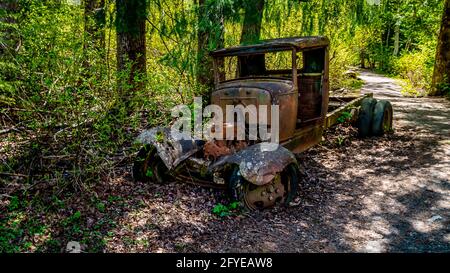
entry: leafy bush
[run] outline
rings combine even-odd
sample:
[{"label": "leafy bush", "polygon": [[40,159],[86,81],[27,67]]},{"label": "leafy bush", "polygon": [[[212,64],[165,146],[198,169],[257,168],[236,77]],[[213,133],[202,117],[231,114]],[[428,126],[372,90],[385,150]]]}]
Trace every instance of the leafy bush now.
[{"label": "leafy bush", "polygon": [[446,98],[450,99],[450,84],[446,83],[442,83],[444,84],[440,84],[439,88],[441,89],[443,93]]},{"label": "leafy bush", "polygon": [[361,85],[359,80],[350,78],[344,73],[349,69],[351,65],[355,63],[355,55],[346,43],[340,43],[340,41],[337,41],[331,45],[333,49],[331,53],[330,60],[329,79],[330,77],[330,90],[336,90],[342,88],[351,89],[349,90],[360,89]]},{"label": "leafy bush", "polygon": [[402,94],[409,96],[425,96],[431,87],[434,64],[434,51],[430,46],[422,45],[420,51],[410,52],[405,53],[394,62],[394,72],[403,79],[402,84],[403,89]]}]

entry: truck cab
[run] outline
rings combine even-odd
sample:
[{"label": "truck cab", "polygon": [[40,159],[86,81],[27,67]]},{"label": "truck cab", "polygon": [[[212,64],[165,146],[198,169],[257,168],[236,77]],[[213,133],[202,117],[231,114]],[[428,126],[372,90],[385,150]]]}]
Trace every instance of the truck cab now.
[{"label": "truck cab", "polygon": [[[271,105],[279,105],[279,140],[282,145],[296,153],[302,152],[320,141],[323,129],[323,124],[328,108],[329,83],[328,79],[329,67],[328,53],[329,41],[326,37],[316,36],[318,37],[299,37],[264,40],[257,44],[233,47],[217,50],[210,53],[213,58],[215,87],[211,97],[211,103],[225,108],[225,105],[252,104],[256,106],[267,105],[269,109]],[[268,118],[270,127],[270,116]]]}]

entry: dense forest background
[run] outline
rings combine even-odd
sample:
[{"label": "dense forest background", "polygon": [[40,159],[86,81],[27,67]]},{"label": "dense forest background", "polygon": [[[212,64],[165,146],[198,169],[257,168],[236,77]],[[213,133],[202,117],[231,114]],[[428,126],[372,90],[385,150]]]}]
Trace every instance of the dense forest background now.
[{"label": "dense forest background", "polygon": [[261,39],[313,35],[326,35],[331,41],[330,81],[332,90],[345,89],[358,89],[362,83],[348,75],[348,70],[354,67],[369,68],[399,78],[405,96],[445,95],[450,92],[448,76],[449,19],[450,1],[437,0],[172,0],[1,0],[0,8],[0,185],[3,189],[19,181],[24,193],[42,182],[57,193],[66,189],[87,190],[93,182],[112,177],[129,165],[137,149],[132,142],[142,129],[170,122],[170,109],[179,103],[190,104],[195,94],[208,96],[212,87],[211,61],[207,52],[219,48],[255,42]]},{"label": "dense forest background", "polygon": [[433,80],[433,74],[439,31],[447,20],[442,17],[445,2],[441,0],[314,0],[308,1],[286,0],[216,0],[173,0],[169,1],[147,0],[112,1],[108,0],[65,1],[61,0],[9,0],[2,2],[1,29],[0,94],[2,137],[0,172],[4,174],[1,180],[22,178],[68,184],[93,181],[110,174],[112,167],[125,162],[134,151],[131,144],[138,131],[146,127],[167,123],[171,107],[180,103],[190,103],[194,95],[207,95],[211,89],[211,63],[207,51],[222,47],[254,42],[260,39],[308,35],[325,35],[331,39],[331,86],[333,90],[342,88],[353,89],[358,88],[359,82],[346,76],[346,71],[353,66],[372,68],[395,76],[402,82],[404,95],[445,94],[449,89],[444,79],[438,83]]}]

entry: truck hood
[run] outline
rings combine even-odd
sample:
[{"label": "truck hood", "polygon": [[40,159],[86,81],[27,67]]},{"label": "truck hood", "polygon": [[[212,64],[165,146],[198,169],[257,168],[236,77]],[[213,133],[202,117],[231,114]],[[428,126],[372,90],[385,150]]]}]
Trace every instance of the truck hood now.
[{"label": "truck hood", "polygon": [[279,93],[283,93],[293,91],[294,86],[292,81],[287,79],[274,78],[266,77],[259,78],[252,78],[240,79],[232,80],[220,83],[216,88],[215,92],[219,92],[224,90],[229,89],[251,88],[260,89],[267,91],[271,94],[272,98],[276,98]]}]

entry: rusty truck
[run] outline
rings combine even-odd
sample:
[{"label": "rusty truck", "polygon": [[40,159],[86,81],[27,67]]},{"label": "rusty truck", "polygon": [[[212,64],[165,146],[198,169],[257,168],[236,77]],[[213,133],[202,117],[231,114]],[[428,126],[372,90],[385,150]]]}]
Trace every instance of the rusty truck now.
[{"label": "rusty truck", "polygon": [[210,96],[211,103],[223,107],[230,105],[279,105],[279,145],[274,149],[264,149],[265,141],[181,139],[176,138],[169,128],[158,127],[142,132],[136,140],[143,145],[136,157],[133,167],[133,176],[135,180],[162,183],[176,179],[180,181],[221,188],[227,191],[231,200],[238,201],[250,209],[261,209],[277,205],[288,205],[295,197],[301,178],[296,155],[321,142],[323,131],[338,123],[345,112],[359,132],[360,137],[380,136],[392,129],[393,111],[389,101],[373,99],[371,93],[357,96],[329,96],[329,41],[327,37],[316,36],[314,37],[298,37],[264,40],[256,44],[231,47],[217,50],[210,53],[213,61],[215,87]]}]

